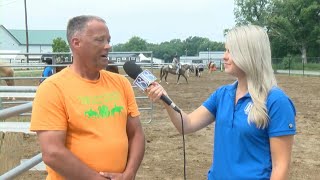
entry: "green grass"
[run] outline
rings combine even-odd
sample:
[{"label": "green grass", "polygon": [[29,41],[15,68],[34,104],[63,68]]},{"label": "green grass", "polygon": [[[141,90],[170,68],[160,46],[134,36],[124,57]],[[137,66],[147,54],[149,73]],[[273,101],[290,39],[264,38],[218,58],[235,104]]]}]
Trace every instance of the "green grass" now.
[{"label": "green grass", "polygon": [[[307,63],[309,64],[304,64],[304,69],[307,70],[316,70],[320,71],[320,64],[314,63]],[[303,64],[301,63],[298,64],[297,62],[295,65],[294,63],[294,68],[298,68],[303,69]]]},{"label": "green grass", "polygon": [[26,71],[15,71],[15,76],[22,77],[34,77],[41,76],[42,74],[42,70],[30,70]]},{"label": "green grass", "polygon": [[[291,63],[290,66],[290,70],[304,70],[302,69],[306,70],[315,71],[320,71],[320,64],[318,63],[310,63],[304,64],[304,67],[302,63]],[[274,64],[272,65],[274,69],[289,69],[289,67],[282,64]]]},{"label": "green grass", "polygon": [[30,122],[30,116],[21,116],[17,115],[6,119],[1,119],[0,122]]}]

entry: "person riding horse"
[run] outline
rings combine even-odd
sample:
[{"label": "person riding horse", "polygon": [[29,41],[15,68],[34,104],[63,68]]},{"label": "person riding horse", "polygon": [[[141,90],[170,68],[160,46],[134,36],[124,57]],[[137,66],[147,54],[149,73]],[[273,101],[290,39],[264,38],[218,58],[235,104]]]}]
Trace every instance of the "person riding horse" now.
[{"label": "person riding horse", "polygon": [[178,75],[177,84],[178,84],[180,76],[183,76],[185,79],[188,84],[188,82],[187,78],[185,74],[189,69],[193,74],[194,70],[193,66],[188,64],[183,64],[185,65],[181,65],[181,67],[178,74],[177,74],[175,69],[169,66],[172,66],[170,65],[163,65],[160,70],[160,82],[161,82],[163,77],[165,77],[165,80],[168,85],[167,78],[167,77],[169,73],[171,74]]},{"label": "person riding horse", "polygon": [[176,74],[179,74],[179,70],[181,69],[181,65],[178,58],[177,59],[177,55],[175,55],[172,62],[173,67],[176,68]]}]

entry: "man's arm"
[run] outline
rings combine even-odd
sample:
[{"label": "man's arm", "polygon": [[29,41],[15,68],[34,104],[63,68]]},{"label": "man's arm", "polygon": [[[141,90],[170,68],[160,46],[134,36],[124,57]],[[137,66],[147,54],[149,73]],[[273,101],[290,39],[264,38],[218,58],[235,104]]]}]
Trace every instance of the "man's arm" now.
[{"label": "man's arm", "polygon": [[66,131],[37,131],[38,136],[42,153],[42,158],[45,164],[47,165],[62,176],[68,179],[86,180],[89,179],[101,180],[105,179],[97,172],[91,169],[82,162],[68,150],[65,146],[66,135]]},{"label": "man's arm", "polygon": [[135,117],[128,116],[127,127],[127,132],[129,147],[129,151],[127,164],[126,169],[123,173],[125,177],[130,177],[127,179],[134,179],[143,158],[145,150],[145,138],[143,130],[140,122],[140,118],[139,116]]}]

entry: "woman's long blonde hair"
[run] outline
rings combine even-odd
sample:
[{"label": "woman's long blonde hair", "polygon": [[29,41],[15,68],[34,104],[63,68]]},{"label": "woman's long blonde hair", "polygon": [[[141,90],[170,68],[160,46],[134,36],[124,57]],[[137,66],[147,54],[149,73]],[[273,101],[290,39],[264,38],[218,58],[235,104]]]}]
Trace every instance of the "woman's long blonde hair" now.
[{"label": "woman's long blonde hair", "polygon": [[239,68],[245,72],[247,81],[248,90],[253,102],[253,105],[249,113],[248,118],[248,123],[254,122],[258,128],[263,128],[267,127],[268,123],[269,117],[267,113],[266,102],[267,97],[269,92],[273,86],[278,86],[273,72],[271,58],[271,52],[269,39],[267,34],[264,29],[258,26],[252,25],[243,26],[237,27],[229,31],[226,37],[226,46],[229,50],[234,62]]}]

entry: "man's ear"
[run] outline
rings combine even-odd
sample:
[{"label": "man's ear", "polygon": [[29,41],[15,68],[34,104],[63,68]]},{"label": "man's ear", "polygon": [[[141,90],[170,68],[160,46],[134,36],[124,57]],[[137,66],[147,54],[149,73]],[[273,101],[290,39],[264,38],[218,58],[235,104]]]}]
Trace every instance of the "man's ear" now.
[{"label": "man's ear", "polygon": [[78,48],[76,47],[80,47],[80,39],[76,37],[72,38],[71,42],[73,46],[73,47]]}]

